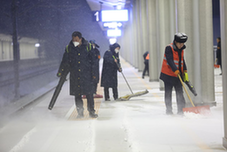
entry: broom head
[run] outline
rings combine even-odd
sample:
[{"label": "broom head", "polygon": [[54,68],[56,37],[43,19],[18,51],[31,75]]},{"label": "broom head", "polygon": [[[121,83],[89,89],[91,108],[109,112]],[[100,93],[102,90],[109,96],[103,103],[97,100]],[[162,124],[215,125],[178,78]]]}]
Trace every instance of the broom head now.
[{"label": "broom head", "polygon": [[150,91],[146,90],[144,91],[138,92],[136,93],[123,96],[117,99],[119,101],[128,101],[130,98],[143,95],[148,93]]}]

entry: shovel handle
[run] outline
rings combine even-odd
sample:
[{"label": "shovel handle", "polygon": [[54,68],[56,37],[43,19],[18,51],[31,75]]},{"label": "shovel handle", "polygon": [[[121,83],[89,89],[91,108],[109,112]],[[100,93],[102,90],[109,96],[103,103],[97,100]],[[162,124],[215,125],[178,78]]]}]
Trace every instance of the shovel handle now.
[{"label": "shovel handle", "polygon": [[190,96],[189,95],[189,94],[185,87],[181,78],[180,74],[178,74],[178,78],[179,78],[184,89],[193,107],[195,107],[195,106]]}]

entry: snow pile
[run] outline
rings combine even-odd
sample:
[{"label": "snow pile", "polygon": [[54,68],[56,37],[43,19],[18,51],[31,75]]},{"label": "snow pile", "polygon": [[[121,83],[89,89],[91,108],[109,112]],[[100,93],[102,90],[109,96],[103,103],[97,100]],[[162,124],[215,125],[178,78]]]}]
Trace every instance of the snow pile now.
[{"label": "snow pile", "polygon": [[16,152],[20,150],[30,139],[30,136],[38,130],[35,128],[33,128],[33,129],[23,136],[19,143],[12,148],[9,152]]},{"label": "snow pile", "polygon": [[205,110],[200,111],[200,113],[198,114],[190,112],[184,112],[184,116],[189,119],[200,119],[209,118],[211,116],[211,112],[209,110],[203,109]]}]

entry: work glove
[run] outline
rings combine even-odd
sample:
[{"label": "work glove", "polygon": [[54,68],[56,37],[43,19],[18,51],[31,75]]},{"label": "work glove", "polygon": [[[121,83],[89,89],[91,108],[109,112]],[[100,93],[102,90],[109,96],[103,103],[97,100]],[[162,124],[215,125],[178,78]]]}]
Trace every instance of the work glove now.
[{"label": "work glove", "polygon": [[176,75],[180,74],[180,72],[181,71],[177,70],[174,72]]},{"label": "work glove", "polygon": [[186,72],[184,72],[183,78],[184,82],[189,82],[188,73]]},{"label": "work glove", "polygon": [[197,93],[194,87],[190,82],[188,76],[187,70],[185,70],[183,75],[183,79],[184,83],[188,86],[189,90],[196,96],[197,96]]}]

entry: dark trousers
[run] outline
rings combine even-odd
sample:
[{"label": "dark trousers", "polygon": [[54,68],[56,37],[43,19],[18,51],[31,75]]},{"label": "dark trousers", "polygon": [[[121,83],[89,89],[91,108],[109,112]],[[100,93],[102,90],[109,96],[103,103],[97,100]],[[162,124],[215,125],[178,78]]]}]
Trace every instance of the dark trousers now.
[{"label": "dark trousers", "polygon": [[146,71],[147,72],[149,76],[149,63],[147,62],[143,63],[145,64],[145,68],[144,68],[142,76],[145,76]]},{"label": "dark trousers", "polygon": [[95,93],[96,95],[97,91],[97,84],[99,83],[94,83]]},{"label": "dark trousers", "polygon": [[[93,113],[95,112],[94,105],[94,101],[93,94],[86,94],[87,102],[87,108],[89,112],[89,113]],[[81,95],[77,95],[79,96],[75,96],[75,102],[78,113],[80,113],[84,111],[83,105],[83,101]]]},{"label": "dark trousers", "polygon": [[183,111],[184,106],[185,108],[185,100],[183,94],[182,85],[180,81],[180,80],[178,81],[174,84],[166,82],[164,82],[165,90],[165,98],[166,112],[172,112],[172,88],[174,87],[176,92],[176,96],[177,104],[178,113],[184,112]]},{"label": "dark trousers", "polygon": [[[104,94],[105,100],[109,99],[110,98],[109,95],[109,88],[108,87],[104,87]],[[118,91],[117,87],[113,87],[112,90],[113,91],[113,95],[114,99],[117,99],[118,97]]]}]

